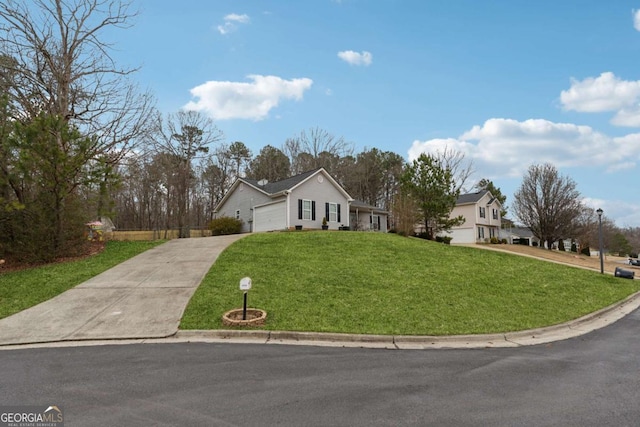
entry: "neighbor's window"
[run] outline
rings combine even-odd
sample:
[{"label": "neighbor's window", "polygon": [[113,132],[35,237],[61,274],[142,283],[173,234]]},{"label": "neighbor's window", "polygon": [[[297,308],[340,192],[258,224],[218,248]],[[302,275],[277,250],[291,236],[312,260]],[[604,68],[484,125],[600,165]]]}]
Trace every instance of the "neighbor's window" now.
[{"label": "neighbor's window", "polygon": [[496,209],[494,209],[492,210],[493,214],[493,219],[497,220],[498,218],[498,210]]},{"label": "neighbor's window", "polygon": [[240,210],[236,210],[235,213],[235,217],[236,219],[240,219]]},{"label": "neighbor's window", "polygon": [[478,227],[478,238],[480,239],[484,239],[485,236],[484,231],[484,227]]},{"label": "neighbor's window", "polygon": [[485,218],[485,208],[480,206],[479,211],[480,218]]},{"label": "neighbor's window", "polygon": [[371,228],[374,230],[379,230],[380,226],[380,219],[379,215],[372,215],[370,216],[371,222]]},{"label": "neighbor's window", "polygon": [[311,220],[312,218],[312,201],[310,200],[303,200],[303,215],[302,219],[305,220]]},{"label": "neighbor's window", "polygon": [[329,216],[328,221],[332,222],[336,222],[338,221],[337,210],[337,204],[335,203],[329,203]]}]

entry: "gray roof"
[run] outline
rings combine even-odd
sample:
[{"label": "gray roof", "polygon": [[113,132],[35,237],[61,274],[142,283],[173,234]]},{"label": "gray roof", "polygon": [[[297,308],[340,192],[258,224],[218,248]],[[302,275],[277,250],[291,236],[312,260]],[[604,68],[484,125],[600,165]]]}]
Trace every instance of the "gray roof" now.
[{"label": "gray roof", "polygon": [[487,192],[488,194],[488,190],[482,190],[480,191],[475,193],[461,194],[458,198],[456,204],[462,204],[477,203]]},{"label": "gray roof", "polygon": [[374,211],[384,213],[388,213],[382,209],[375,206],[370,205],[358,200],[353,199],[350,204],[351,208],[361,208],[367,210],[372,210]]},{"label": "gray roof", "polygon": [[259,185],[257,180],[242,178],[245,182],[271,195],[282,192],[282,191],[291,189],[309,177],[317,172],[323,168],[320,168],[310,171],[279,181],[273,182],[269,182],[263,186]]}]

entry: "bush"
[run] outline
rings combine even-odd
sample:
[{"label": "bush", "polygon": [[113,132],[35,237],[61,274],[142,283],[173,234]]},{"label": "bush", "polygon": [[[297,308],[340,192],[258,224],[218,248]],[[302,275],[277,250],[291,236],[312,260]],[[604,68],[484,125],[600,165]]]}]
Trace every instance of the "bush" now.
[{"label": "bush", "polygon": [[231,217],[222,217],[212,220],[209,224],[209,230],[211,230],[213,236],[236,234],[241,233],[242,225],[242,221]]},{"label": "bush", "polygon": [[501,244],[507,244],[508,242],[506,238],[504,238],[501,240]]},{"label": "bush", "polygon": [[577,246],[575,242],[572,242],[571,247],[571,252],[576,253],[577,253]]},{"label": "bush", "polygon": [[437,235],[435,240],[438,242],[446,244],[450,244],[452,237],[448,236],[441,236]]},{"label": "bush", "polygon": [[564,243],[564,240],[559,240],[558,243],[558,250],[564,252],[566,251]]},{"label": "bush", "polygon": [[636,252],[631,252],[630,254],[629,252],[629,257],[632,258],[638,258],[638,253]]},{"label": "bush", "polygon": [[590,250],[591,249],[587,246],[582,249],[581,250],[581,254],[583,254],[587,256],[591,256]]},{"label": "bush", "polygon": [[490,243],[493,244],[498,244],[499,242],[498,238],[494,236],[490,238]]}]

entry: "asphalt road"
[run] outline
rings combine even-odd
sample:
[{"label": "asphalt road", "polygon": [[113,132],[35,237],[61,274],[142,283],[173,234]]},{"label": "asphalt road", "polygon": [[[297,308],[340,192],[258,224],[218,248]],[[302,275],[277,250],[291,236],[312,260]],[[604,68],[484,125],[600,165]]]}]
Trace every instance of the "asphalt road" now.
[{"label": "asphalt road", "polygon": [[581,337],[541,346],[474,350],[392,350],[237,344],[147,344],[8,350],[0,351],[2,378],[0,382],[0,401],[4,405],[58,405],[63,407],[66,426],[362,426],[376,425],[465,426],[637,426],[640,422],[640,312],[636,311],[612,325]]}]

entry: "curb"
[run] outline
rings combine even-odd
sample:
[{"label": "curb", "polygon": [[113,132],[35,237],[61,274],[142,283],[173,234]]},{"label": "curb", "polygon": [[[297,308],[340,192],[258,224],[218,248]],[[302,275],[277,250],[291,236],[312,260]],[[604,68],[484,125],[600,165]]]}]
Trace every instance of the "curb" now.
[{"label": "curb", "polygon": [[640,307],[640,291],[619,302],[592,313],[562,324],[522,331],[490,334],[439,336],[381,335],[337,333],[226,329],[218,330],[179,330],[173,335],[164,337],[132,338],[121,338],[94,340],[41,342],[0,345],[0,350],[33,348],[91,346],[100,345],[191,343],[231,343],[296,345],[334,347],[369,348],[404,350],[500,348],[519,347],[551,343],[581,336],[609,325],[624,317]]}]

